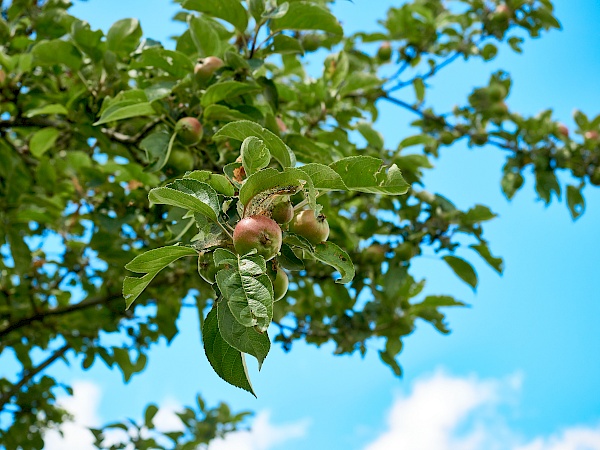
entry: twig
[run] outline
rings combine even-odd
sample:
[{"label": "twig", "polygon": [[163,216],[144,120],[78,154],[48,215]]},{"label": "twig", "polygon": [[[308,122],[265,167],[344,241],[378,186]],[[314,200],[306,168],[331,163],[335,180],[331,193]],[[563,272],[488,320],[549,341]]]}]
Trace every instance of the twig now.
[{"label": "twig", "polygon": [[113,301],[122,298],[121,294],[114,293],[100,298],[93,298],[82,301],[76,304],[59,307],[39,312],[30,316],[18,320],[10,324],[6,327],[0,330],[0,339],[12,332],[25,326],[29,325],[34,322],[41,321],[47,317],[58,316],[85,309],[95,306]]},{"label": "twig", "polygon": [[23,378],[7,392],[0,397],[0,411],[2,411],[5,405],[34,377],[64,355],[70,348],[70,344],[66,344],[56,351],[43,362],[32,370],[24,372]]}]

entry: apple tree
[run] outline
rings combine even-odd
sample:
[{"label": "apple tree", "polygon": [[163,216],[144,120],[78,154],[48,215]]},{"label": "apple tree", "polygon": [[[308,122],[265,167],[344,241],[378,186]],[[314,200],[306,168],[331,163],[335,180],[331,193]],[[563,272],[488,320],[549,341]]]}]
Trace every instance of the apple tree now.
[{"label": "apple tree", "polygon": [[[411,275],[411,261],[429,247],[472,289],[478,285],[478,275],[464,254],[481,258],[500,274],[504,264],[484,237],[483,224],[496,216],[489,207],[477,204],[463,212],[441,193],[427,192],[421,178],[440,152],[458,142],[497,148],[506,154],[501,186],[509,200],[524,186],[524,171],[533,171],[537,196],[548,204],[564,192],[573,220],[584,212],[583,186],[600,184],[600,120],[576,111],[577,130],[570,131],[552,118],[551,109],[530,118],[509,109],[505,101],[513,84],[509,72],[497,71],[450,113],[441,113],[427,102],[427,91],[438,73],[458,59],[492,61],[500,51],[520,52],[524,36],[536,37],[559,26],[550,0],[413,0],[387,10],[377,30],[346,34],[325,0],[178,0],[181,10],[173,19],[185,24],[185,31],[168,44],[145,37],[137,19],[121,19],[105,32],[69,14],[69,0],[14,0],[0,3],[0,355],[13,372],[0,374],[0,441],[9,449],[42,449],[44,433],[68,419],[55,399],[72,388],[46,372],[59,360],[88,370],[100,362],[121,371],[125,382],[144,369],[154,344],[178,336],[177,319],[187,309],[197,310],[206,356],[218,377],[254,394],[244,360],[249,355],[262,364],[274,343],[289,351],[298,339],[317,345],[333,342],[336,354],[366,353],[368,340],[380,344],[379,358],[400,377],[398,357],[418,318],[430,322],[442,333],[449,333],[442,308],[464,306],[448,292],[422,296],[425,281]],[[152,421],[159,408],[150,403],[138,421],[115,422],[93,431],[100,449],[110,429],[128,430],[126,440],[110,448],[195,448],[240,426],[247,413],[232,413],[225,403],[210,408],[200,397],[179,415],[186,431],[157,432]],[[413,113],[412,132],[392,149],[374,126],[383,101]],[[307,74],[306,61],[325,57],[318,76]],[[569,173],[570,185],[561,184],[557,173]]]}]

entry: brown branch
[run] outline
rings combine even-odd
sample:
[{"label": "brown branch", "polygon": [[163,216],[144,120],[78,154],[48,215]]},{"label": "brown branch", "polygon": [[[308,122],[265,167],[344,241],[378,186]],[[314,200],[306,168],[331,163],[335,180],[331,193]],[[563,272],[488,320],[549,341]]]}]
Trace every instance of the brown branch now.
[{"label": "brown branch", "polygon": [[35,322],[43,320],[48,317],[63,315],[82,310],[113,301],[122,298],[121,294],[111,294],[106,296],[98,298],[92,298],[84,300],[76,304],[68,305],[39,312],[30,316],[18,320],[10,324],[6,327],[0,330],[0,338],[1,338],[16,330]]},{"label": "brown branch", "polygon": [[0,129],[4,129],[16,127],[51,127],[60,128],[66,125],[63,123],[54,121],[46,118],[36,117],[28,118],[22,117],[10,118],[12,119],[4,120],[0,121]]},{"label": "brown branch", "polygon": [[160,117],[155,119],[147,124],[136,134],[132,136],[124,134],[114,130],[106,128],[102,128],[101,131],[109,137],[122,143],[127,144],[133,144],[138,142],[144,137],[158,124],[162,121],[162,117]]},{"label": "brown branch", "polygon": [[34,377],[40,373],[64,355],[70,348],[70,344],[66,344],[56,351],[49,357],[39,365],[31,370],[24,372],[23,378],[7,392],[0,397],[0,411],[2,411],[5,405]]}]

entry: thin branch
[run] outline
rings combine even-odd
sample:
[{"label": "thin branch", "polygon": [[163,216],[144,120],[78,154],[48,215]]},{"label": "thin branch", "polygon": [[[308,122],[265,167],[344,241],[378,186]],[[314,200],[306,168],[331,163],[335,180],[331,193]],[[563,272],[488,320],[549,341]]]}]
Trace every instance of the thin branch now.
[{"label": "thin branch", "polygon": [[42,363],[33,369],[25,372],[21,380],[16,384],[7,392],[0,397],[0,411],[2,411],[5,405],[34,377],[43,371],[66,353],[70,348],[70,344],[66,344],[56,351]]},{"label": "thin branch", "polygon": [[[428,113],[400,99],[390,96],[386,94],[380,97],[380,98],[410,111],[420,116],[425,119],[439,122],[449,129],[454,131],[458,131],[457,127],[448,122],[441,116]],[[487,143],[503,150],[508,150],[512,152],[518,152],[520,149],[503,142],[488,138]],[[470,133],[466,134],[470,136]]]},{"label": "thin branch", "polygon": [[35,322],[43,320],[48,317],[64,315],[73,312],[82,310],[113,301],[122,298],[121,294],[114,293],[104,297],[87,299],[75,304],[55,308],[39,312],[30,316],[18,320],[10,324],[6,327],[0,330],[0,338],[1,338],[16,330]]},{"label": "thin branch", "polygon": [[147,124],[136,134],[132,136],[121,133],[111,129],[106,128],[102,128],[101,131],[109,137],[118,141],[122,143],[129,144],[133,144],[138,142],[144,137],[158,124],[163,120],[160,117],[155,119]]},{"label": "thin branch", "polygon": [[462,52],[456,52],[451,56],[446,59],[439,64],[432,67],[427,73],[423,75],[419,75],[407,81],[399,82],[394,86],[389,89],[388,88],[388,92],[393,92],[400,89],[413,84],[416,79],[420,79],[424,81],[428,79],[440,71],[441,69],[450,64],[463,54]]},{"label": "thin branch", "polygon": [[22,117],[10,118],[12,119],[4,120],[0,121],[0,129],[4,129],[16,127],[52,127],[59,128],[64,127],[64,123],[57,122],[46,118],[36,117],[28,118]]}]

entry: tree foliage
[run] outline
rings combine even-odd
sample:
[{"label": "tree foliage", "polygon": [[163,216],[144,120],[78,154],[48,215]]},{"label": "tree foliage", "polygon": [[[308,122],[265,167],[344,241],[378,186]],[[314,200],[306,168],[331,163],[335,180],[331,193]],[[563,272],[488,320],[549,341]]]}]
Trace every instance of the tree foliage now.
[{"label": "tree foliage", "polygon": [[[505,102],[513,83],[508,72],[498,71],[450,113],[441,113],[427,102],[427,89],[437,73],[457,59],[491,61],[500,50],[520,52],[524,34],[536,39],[545,30],[560,27],[549,0],[456,0],[414,0],[388,10],[377,31],[346,34],[325,0],[178,0],[182,10],[173,18],[187,25],[173,46],[144,37],[137,19],[120,19],[106,33],[69,14],[69,0],[14,0],[0,8],[0,353],[12,350],[20,368],[0,379],[0,413],[8,418],[0,432],[0,441],[8,448],[43,448],[43,433],[66,419],[55,398],[70,387],[43,372],[58,360],[80,361],[85,370],[101,361],[122,371],[125,382],[144,368],[154,343],[174,340],[182,308],[198,309],[206,354],[215,371],[228,382],[252,392],[243,361],[246,353],[263,362],[273,341],[289,350],[299,338],[316,345],[334,342],[336,354],[365,353],[369,339],[382,341],[381,360],[400,376],[398,356],[417,319],[431,322],[441,333],[449,333],[441,308],[465,305],[447,294],[422,297],[425,282],[411,276],[411,261],[429,247],[466,283],[476,289],[478,275],[467,258],[480,257],[501,274],[504,266],[483,236],[483,223],[496,217],[487,206],[477,205],[463,212],[442,194],[426,192],[421,178],[442,149],[463,140],[473,147],[492,146],[506,153],[501,188],[510,200],[523,185],[525,170],[534,173],[537,196],[548,204],[566,190],[566,203],[574,220],[584,212],[583,186],[600,184],[599,119],[575,112],[578,129],[571,133],[553,119],[550,109],[530,118],[509,110]],[[271,262],[256,254],[237,255],[230,238],[239,219],[258,214],[269,215],[276,204],[289,198],[297,211],[307,207],[328,217],[330,238],[316,245],[282,227],[284,234],[279,255]],[[186,432],[148,434],[157,407],[147,406],[144,423],[124,422],[106,426],[129,430],[134,448],[193,448],[237,427],[245,414],[232,414],[225,404],[211,409],[198,397],[195,407],[180,413]],[[382,101],[414,113],[413,134],[405,137],[397,148],[389,148],[374,126]],[[272,281],[278,267],[284,267],[291,283],[286,297],[275,302]],[[198,118],[202,132],[190,140],[175,125],[183,117]],[[319,76],[308,76],[304,64],[315,51],[326,55]],[[214,285],[197,275],[199,260],[213,266]],[[572,185],[561,185],[557,173],[568,172]],[[94,430],[101,448],[104,430]]]}]

